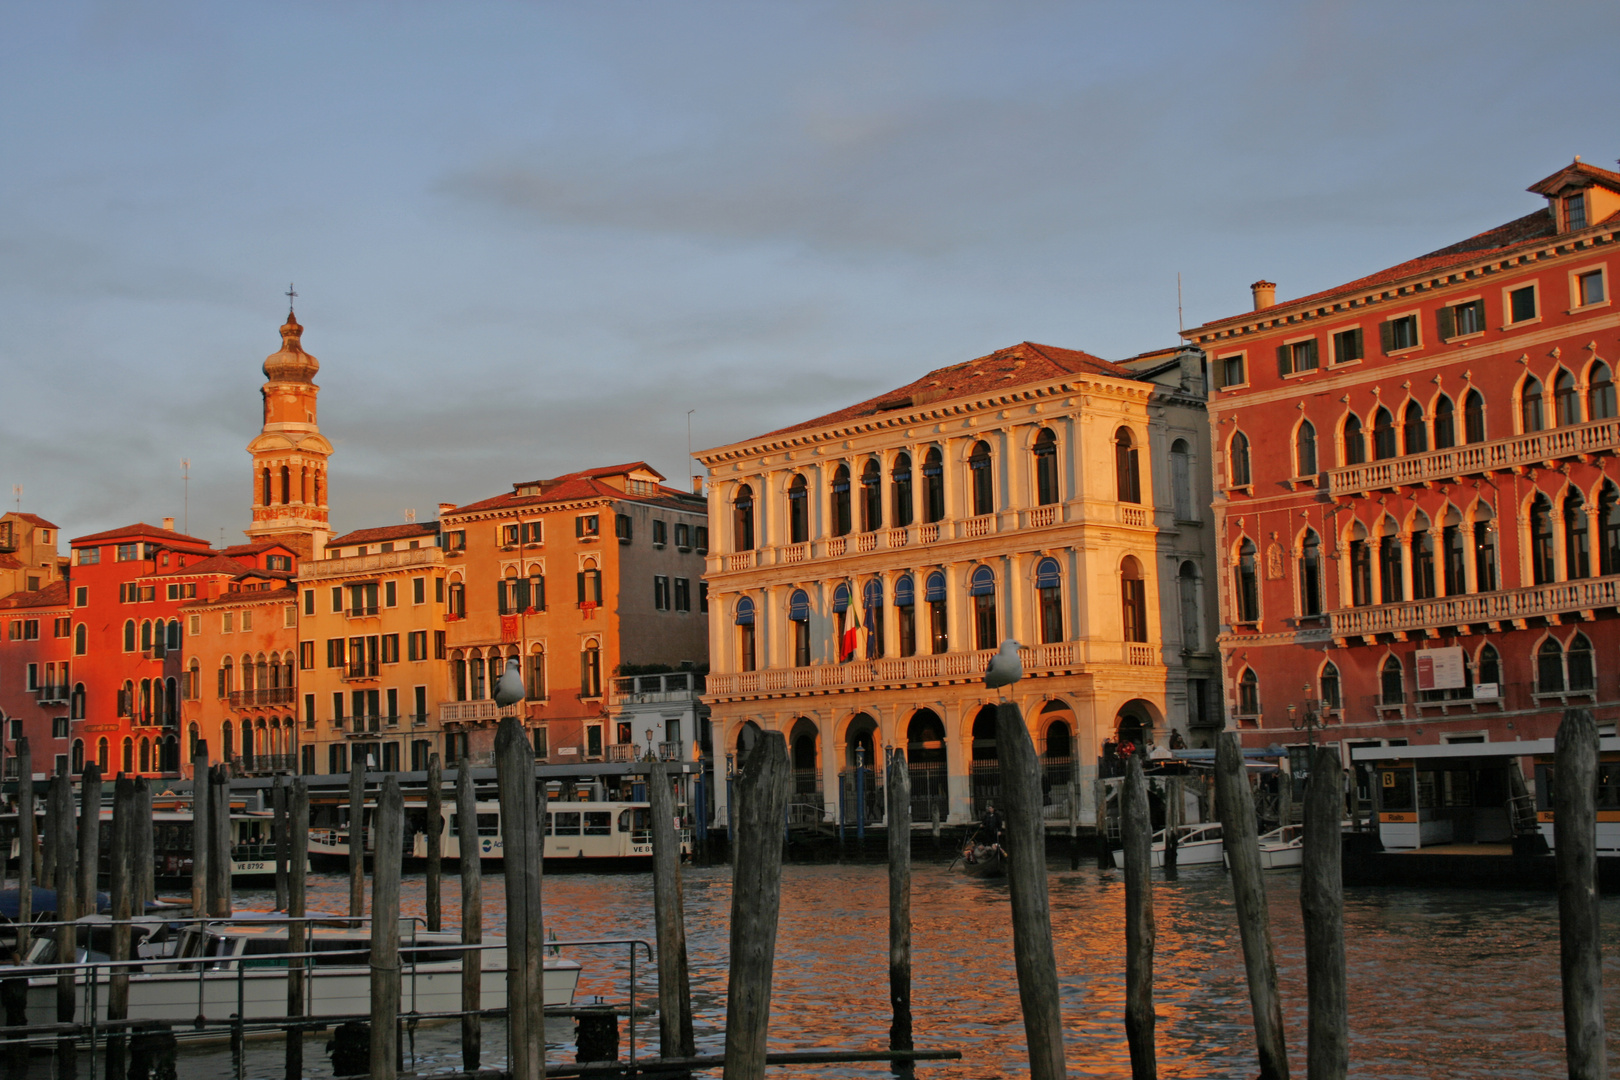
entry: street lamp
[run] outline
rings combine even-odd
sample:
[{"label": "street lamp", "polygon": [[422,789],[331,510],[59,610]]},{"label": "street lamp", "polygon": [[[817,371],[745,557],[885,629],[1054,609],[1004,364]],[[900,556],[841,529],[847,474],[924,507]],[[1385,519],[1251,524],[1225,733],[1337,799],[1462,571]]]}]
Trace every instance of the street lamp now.
[{"label": "street lamp", "polygon": [[1308,746],[1314,750],[1316,730],[1325,728],[1331,721],[1331,712],[1321,711],[1321,701],[1312,696],[1312,688],[1308,684],[1302,687],[1303,700],[1303,715],[1296,718],[1296,707],[1292,702],[1288,706],[1290,725],[1294,730],[1302,730],[1306,732]]}]

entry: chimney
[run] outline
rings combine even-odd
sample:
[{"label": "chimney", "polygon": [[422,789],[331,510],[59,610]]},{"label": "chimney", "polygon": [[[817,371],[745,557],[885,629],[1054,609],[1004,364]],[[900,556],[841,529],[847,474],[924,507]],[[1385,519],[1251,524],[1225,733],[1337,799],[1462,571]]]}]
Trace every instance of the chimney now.
[{"label": "chimney", "polygon": [[174,517],[164,517],[162,520],[162,529],[169,531],[174,531],[175,521]]},{"label": "chimney", "polygon": [[1265,309],[1275,305],[1275,296],[1276,284],[1262,279],[1252,284],[1251,288],[1253,295],[1253,308],[1257,311]]},{"label": "chimney", "polygon": [[446,514],[455,510],[456,504],[452,503],[446,503],[442,502],[438,504],[438,516],[441,517]]},{"label": "chimney", "polygon": [[702,495],[704,491],[704,478],[699,476],[694,476],[691,478],[693,494]]}]

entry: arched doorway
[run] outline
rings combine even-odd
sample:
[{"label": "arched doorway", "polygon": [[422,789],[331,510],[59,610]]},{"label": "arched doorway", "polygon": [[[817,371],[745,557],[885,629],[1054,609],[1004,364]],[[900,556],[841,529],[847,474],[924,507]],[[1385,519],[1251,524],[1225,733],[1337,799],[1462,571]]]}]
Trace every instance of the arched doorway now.
[{"label": "arched doorway", "polygon": [[948,815],[947,759],[944,723],[932,709],[922,709],[913,714],[907,726],[906,754],[912,794],[912,817],[914,821],[932,820],[935,814],[943,821]]},{"label": "arched doorway", "polygon": [[845,794],[846,820],[856,820],[862,816],[867,823],[880,822],[883,816],[883,798],[881,788],[884,764],[876,758],[877,722],[869,713],[861,712],[852,717],[846,729],[844,771],[841,775],[841,786]]},{"label": "arched doorway", "polygon": [[1061,811],[1053,811],[1063,819],[1069,819],[1069,806],[1070,785],[1076,778],[1074,767],[1076,754],[1073,713],[1065,701],[1053,700],[1042,706],[1037,718],[1043,798],[1043,804],[1048,807],[1059,806]]},{"label": "arched doorway", "polygon": [[1105,776],[1123,776],[1123,762],[1117,752],[1119,746],[1128,743],[1135,747],[1135,752],[1146,755],[1153,741],[1156,711],[1151,704],[1141,699],[1135,699],[1122,706],[1116,714],[1114,739],[1103,747]]},{"label": "arched doorway", "polygon": [[999,756],[996,737],[997,731],[996,706],[988,704],[981,708],[975,716],[971,731],[970,786],[974,817],[982,817],[988,805],[999,802],[1000,796]]},{"label": "arched doorway", "polygon": [[790,821],[812,823],[822,821],[824,804],[819,763],[819,732],[814,722],[806,717],[798,717],[791,725],[789,735],[789,752],[793,775],[793,785],[789,809]]}]

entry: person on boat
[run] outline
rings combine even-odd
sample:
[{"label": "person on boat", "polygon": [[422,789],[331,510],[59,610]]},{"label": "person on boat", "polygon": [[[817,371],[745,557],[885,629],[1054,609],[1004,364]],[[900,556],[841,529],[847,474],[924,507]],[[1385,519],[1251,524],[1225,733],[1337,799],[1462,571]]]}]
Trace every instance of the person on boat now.
[{"label": "person on boat", "polygon": [[1172,729],[1170,737],[1169,746],[1171,750],[1187,749],[1187,745],[1183,736],[1179,729]]},{"label": "person on boat", "polygon": [[974,838],[973,861],[977,862],[998,854],[1004,857],[1006,853],[1003,843],[1005,836],[1005,829],[1003,819],[992,804],[987,803],[984,817]]}]

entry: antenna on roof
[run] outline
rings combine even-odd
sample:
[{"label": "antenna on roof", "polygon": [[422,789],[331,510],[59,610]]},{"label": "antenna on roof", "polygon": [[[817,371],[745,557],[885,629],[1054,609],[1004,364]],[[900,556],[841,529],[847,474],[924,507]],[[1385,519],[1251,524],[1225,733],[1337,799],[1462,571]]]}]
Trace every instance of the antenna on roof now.
[{"label": "antenna on roof", "polygon": [[183,526],[182,531],[189,535],[189,470],[190,462],[189,458],[181,458],[184,491],[183,500]]},{"label": "antenna on roof", "polygon": [[416,519],[416,510],[413,508],[407,508],[404,512],[405,521],[408,523],[414,523]]},{"label": "antenna on roof", "polygon": [[1184,323],[1182,301],[1182,285],[1181,274],[1178,270],[1177,275],[1178,315],[1178,332],[1184,330]]},{"label": "antenna on roof", "polygon": [[22,494],[24,489],[22,484],[14,484],[12,489],[16,506],[18,512],[20,512],[20,506]]},{"label": "antenna on roof", "polygon": [[689,491],[692,486],[692,482],[695,478],[695,470],[693,466],[691,428],[691,418],[696,409],[689,409],[686,414],[687,422],[687,451],[689,475]]}]

